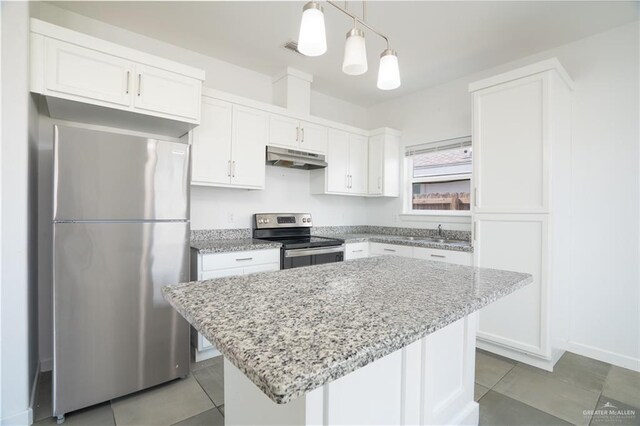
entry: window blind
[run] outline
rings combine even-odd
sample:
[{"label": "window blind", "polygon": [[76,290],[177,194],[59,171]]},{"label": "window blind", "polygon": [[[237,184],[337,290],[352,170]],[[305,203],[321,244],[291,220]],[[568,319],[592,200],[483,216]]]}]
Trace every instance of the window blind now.
[{"label": "window blind", "polygon": [[471,136],[465,136],[463,137],[455,138],[414,145],[406,147],[405,156],[411,156],[455,149],[470,147],[472,146]]}]

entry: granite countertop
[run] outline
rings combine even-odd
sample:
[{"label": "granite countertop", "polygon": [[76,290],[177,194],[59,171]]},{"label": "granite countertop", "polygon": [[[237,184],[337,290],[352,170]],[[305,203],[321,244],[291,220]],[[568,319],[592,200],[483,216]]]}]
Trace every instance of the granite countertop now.
[{"label": "granite countertop", "polygon": [[248,238],[240,238],[236,239],[218,239],[192,240],[190,244],[192,248],[196,249],[201,253],[205,254],[210,253],[218,253],[270,249],[278,249],[282,246],[280,243],[263,240]]},{"label": "granite countertop", "polygon": [[393,256],[383,256],[328,264],[162,287],[163,295],[184,317],[269,397],[277,403],[285,403],[368,364],[444,327],[531,282],[533,278],[528,274],[464,266],[438,262]]},{"label": "granite countertop", "polygon": [[368,233],[336,233],[334,234],[323,234],[319,236],[341,239],[346,243],[367,242],[375,242],[402,245],[416,247],[421,247],[456,251],[467,252],[473,252],[473,247],[470,242],[466,241],[441,243],[427,240],[431,237],[415,237],[416,239],[410,240],[405,237],[392,235]]}]

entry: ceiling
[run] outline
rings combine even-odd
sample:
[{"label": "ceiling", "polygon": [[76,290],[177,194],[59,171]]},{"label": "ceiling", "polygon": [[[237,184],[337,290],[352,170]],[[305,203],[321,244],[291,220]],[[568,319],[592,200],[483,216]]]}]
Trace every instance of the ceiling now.
[{"label": "ceiling", "polygon": [[[244,1],[240,2],[125,1],[121,2],[74,1],[54,3],[55,5],[107,23],[270,75],[289,65],[314,75],[313,89],[364,106],[370,105],[404,95],[591,35],[638,19],[638,2],[586,1],[503,1],[441,2],[367,1],[367,22],[388,36],[399,57],[402,85],[399,89],[387,92],[376,89],[378,57],[385,46],[382,40],[370,31],[366,32],[369,71],[364,76],[347,76],[341,72],[345,35],[352,23],[350,19],[329,5],[324,3],[328,50],[325,55],[313,58],[301,56],[282,48],[285,42],[297,39],[302,6],[301,2]],[[362,2],[349,2],[349,9],[361,14]]]}]

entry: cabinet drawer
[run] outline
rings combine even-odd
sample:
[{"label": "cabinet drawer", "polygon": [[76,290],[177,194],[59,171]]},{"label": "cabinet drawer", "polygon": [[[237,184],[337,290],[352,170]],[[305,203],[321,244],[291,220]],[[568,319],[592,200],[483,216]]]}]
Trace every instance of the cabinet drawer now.
[{"label": "cabinet drawer", "polygon": [[214,254],[206,254],[202,256],[202,270],[207,271],[219,269],[238,268],[244,268],[248,266],[280,262],[280,249],[270,249],[268,250],[261,250],[237,252]]},{"label": "cabinet drawer", "polygon": [[358,243],[349,243],[345,245],[345,260],[356,259],[361,258],[365,258],[369,256],[369,242],[360,242]]},{"label": "cabinet drawer", "polygon": [[473,262],[472,263],[473,253],[427,248],[415,247],[413,253],[413,257],[423,259],[443,262],[468,266],[472,266]]},{"label": "cabinet drawer", "polygon": [[376,243],[370,243],[370,251],[371,255],[393,255],[405,257],[412,257],[413,251],[413,247],[392,244]]}]

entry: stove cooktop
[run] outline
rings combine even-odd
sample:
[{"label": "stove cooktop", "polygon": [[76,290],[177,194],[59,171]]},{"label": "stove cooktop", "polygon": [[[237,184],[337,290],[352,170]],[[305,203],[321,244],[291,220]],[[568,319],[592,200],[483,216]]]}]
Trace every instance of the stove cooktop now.
[{"label": "stove cooktop", "polygon": [[262,237],[261,239],[281,243],[285,249],[302,248],[307,248],[331,246],[337,246],[342,244],[345,242],[339,239],[311,236],[281,236],[279,237],[267,237],[269,238]]}]

